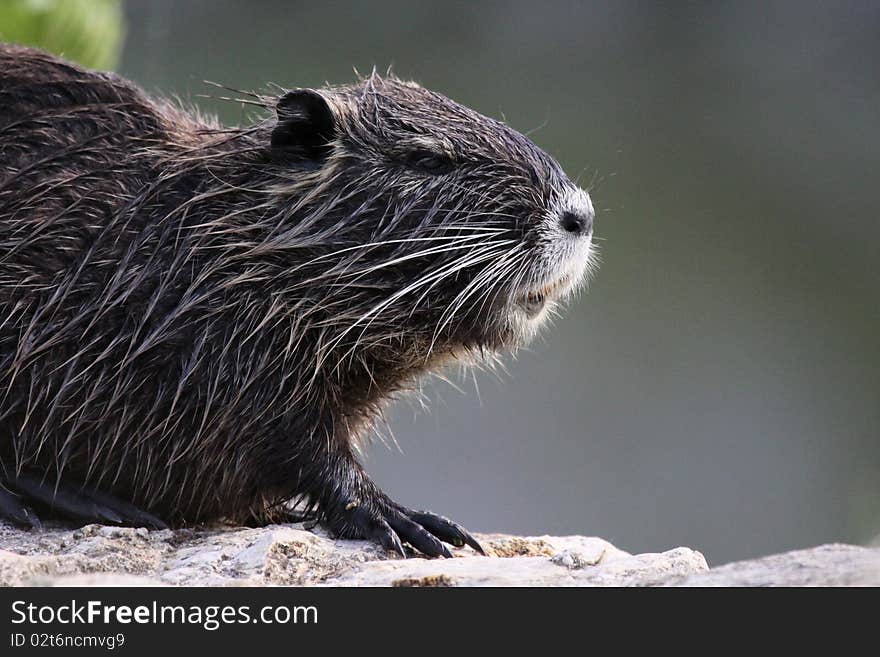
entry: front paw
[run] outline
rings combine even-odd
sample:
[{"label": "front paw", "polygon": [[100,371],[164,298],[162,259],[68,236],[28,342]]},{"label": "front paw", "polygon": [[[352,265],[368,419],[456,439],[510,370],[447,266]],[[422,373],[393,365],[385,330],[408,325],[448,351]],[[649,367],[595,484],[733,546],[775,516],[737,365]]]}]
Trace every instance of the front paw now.
[{"label": "front paw", "polygon": [[348,538],[366,538],[379,544],[387,550],[396,552],[405,558],[404,541],[428,557],[452,557],[451,552],[441,541],[460,547],[468,545],[481,554],[485,554],[478,542],[462,527],[444,517],[425,511],[412,511],[386,498],[372,501],[351,500],[343,504],[341,509],[327,515],[330,527],[338,536]]}]

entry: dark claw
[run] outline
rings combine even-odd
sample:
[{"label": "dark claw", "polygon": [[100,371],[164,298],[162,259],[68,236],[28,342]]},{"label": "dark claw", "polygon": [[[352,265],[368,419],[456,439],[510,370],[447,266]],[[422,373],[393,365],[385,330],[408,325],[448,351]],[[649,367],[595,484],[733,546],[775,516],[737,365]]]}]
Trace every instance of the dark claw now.
[{"label": "dark claw", "polygon": [[378,542],[385,550],[399,554],[404,559],[407,557],[406,552],[402,543],[397,535],[385,520],[379,519],[374,529],[367,537],[371,540]]},{"label": "dark claw", "polygon": [[425,555],[433,557],[442,556],[446,558],[452,558],[452,554],[438,539],[419,524],[411,520],[402,514],[396,514],[392,512],[389,516],[389,524],[401,537]]},{"label": "dark claw", "polygon": [[42,525],[39,519],[33,511],[23,504],[19,497],[1,488],[0,489],[0,517],[4,517],[18,525],[29,527],[36,529],[42,529]]},{"label": "dark claw", "polygon": [[462,547],[466,544],[479,553],[485,556],[484,550],[475,538],[461,526],[445,517],[424,511],[407,512],[408,517],[425,528],[440,539],[457,547]]},{"label": "dark claw", "polygon": [[479,543],[462,527],[448,519],[426,511],[414,511],[398,504],[373,488],[361,492],[359,497],[353,495],[335,499],[332,506],[322,511],[324,520],[333,534],[341,538],[366,538],[379,544],[388,551],[396,552],[403,557],[407,556],[403,544],[407,543],[413,548],[427,557],[441,557],[450,558],[454,556],[443,542],[460,547],[468,545],[480,554],[485,554]]}]

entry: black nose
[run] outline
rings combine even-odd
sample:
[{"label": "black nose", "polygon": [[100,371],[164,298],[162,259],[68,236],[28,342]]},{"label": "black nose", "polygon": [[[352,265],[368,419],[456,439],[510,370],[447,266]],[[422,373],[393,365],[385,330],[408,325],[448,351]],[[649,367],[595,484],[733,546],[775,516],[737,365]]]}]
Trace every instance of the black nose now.
[{"label": "black nose", "polygon": [[564,230],[574,235],[580,235],[588,233],[592,229],[593,221],[593,213],[586,214],[577,212],[567,211],[561,215],[560,222]]}]

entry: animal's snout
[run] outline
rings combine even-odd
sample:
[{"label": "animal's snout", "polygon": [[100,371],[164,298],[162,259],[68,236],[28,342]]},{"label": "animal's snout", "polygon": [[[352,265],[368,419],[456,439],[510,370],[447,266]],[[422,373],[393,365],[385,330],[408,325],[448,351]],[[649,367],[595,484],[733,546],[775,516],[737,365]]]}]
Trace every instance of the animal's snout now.
[{"label": "animal's snout", "polygon": [[592,231],[594,214],[588,211],[569,211],[562,212],[560,219],[560,224],[565,231],[575,236],[586,235]]}]

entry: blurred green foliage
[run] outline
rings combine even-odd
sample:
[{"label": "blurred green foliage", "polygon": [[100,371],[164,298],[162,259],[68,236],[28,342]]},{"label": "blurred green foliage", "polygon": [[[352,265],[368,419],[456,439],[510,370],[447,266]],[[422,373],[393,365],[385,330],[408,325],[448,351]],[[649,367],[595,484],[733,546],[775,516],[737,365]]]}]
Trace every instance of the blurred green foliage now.
[{"label": "blurred green foliage", "polygon": [[0,40],[38,47],[53,53],[78,62],[90,68],[113,69],[118,61],[125,30],[121,0],[0,0]]}]

